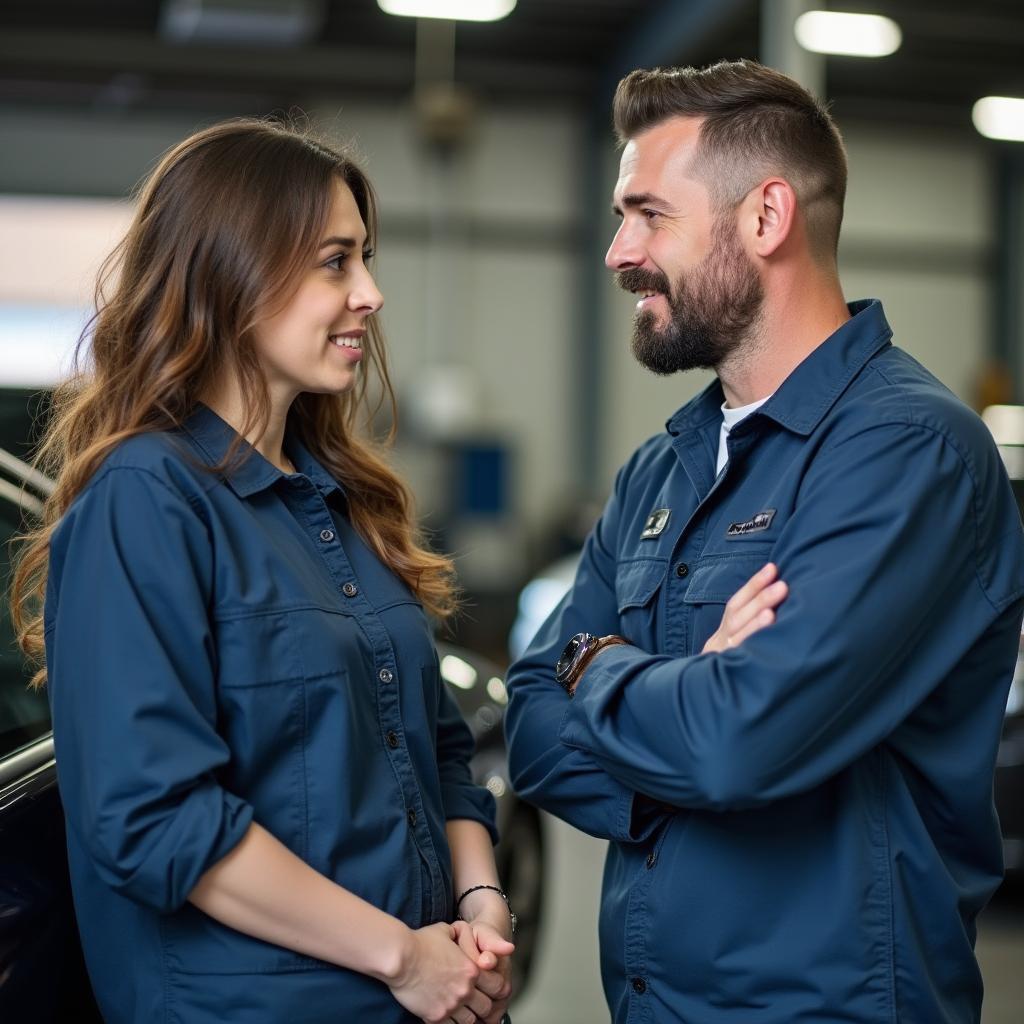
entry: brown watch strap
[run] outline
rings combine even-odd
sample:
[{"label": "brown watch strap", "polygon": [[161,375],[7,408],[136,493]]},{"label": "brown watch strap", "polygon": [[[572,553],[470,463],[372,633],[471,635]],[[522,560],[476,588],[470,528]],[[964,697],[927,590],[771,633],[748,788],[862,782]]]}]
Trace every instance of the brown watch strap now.
[{"label": "brown watch strap", "polygon": [[587,668],[598,653],[608,647],[631,643],[628,639],[620,635],[612,634],[597,638],[587,651],[576,667],[573,676],[566,688],[571,697]]}]

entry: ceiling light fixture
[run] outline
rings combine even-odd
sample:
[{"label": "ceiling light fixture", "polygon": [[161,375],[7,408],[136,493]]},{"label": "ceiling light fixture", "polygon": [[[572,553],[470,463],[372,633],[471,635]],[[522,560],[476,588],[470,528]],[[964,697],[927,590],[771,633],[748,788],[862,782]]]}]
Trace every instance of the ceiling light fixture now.
[{"label": "ceiling light fixture", "polygon": [[997,96],[988,96],[977,101],[972,110],[972,120],[977,131],[988,138],[1000,140],[1024,142],[1024,98]]},{"label": "ceiling light fixture", "polygon": [[394,15],[422,18],[434,18],[450,20],[463,20],[483,22],[500,20],[508,15],[515,7],[517,0],[377,0],[379,8],[386,13]]},{"label": "ceiling light fixture", "polygon": [[873,15],[819,11],[809,11],[799,16],[794,25],[795,37],[802,47],[813,52],[838,55],[866,57],[883,57],[894,53],[902,43],[902,34],[898,24],[889,18]]}]

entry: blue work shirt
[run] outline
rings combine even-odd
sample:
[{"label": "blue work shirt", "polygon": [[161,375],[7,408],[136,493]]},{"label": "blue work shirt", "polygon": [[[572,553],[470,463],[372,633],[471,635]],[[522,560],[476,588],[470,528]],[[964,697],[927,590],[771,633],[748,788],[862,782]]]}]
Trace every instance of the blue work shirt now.
[{"label": "blue work shirt", "polygon": [[[509,675],[508,730],[513,783],[521,794],[592,835],[609,839],[600,922],[603,984],[616,1024],[970,1023],[979,1019],[982,983],[973,953],[976,917],[1001,879],[1001,843],[992,795],[995,756],[1018,644],[1024,592],[1024,548],[1020,518],[996,448],[982,423],[912,358],[896,348],[878,302],[852,304],[852,318],[806,358],[762,407],[730,431],[728,466],[714,477],[723,392],[717,381],[670,419],[666,433],[645,443],[622,468],[602,517],[586,543],[574,585]],[[774,624],[723,653],[700,653],[722,619],[724,602],[769,560],[791,588]],[[570,700],[553,680],[553,666],[566,640],[579,631],[625,635],[632,643],[599,652]]]},{"label": "blue work shirt", "polygon": [[381,982],[235,932],[186,901],[201,875],[234,847],[255,820],[314,869],[414,928],[454,916],[446,819],[473,818],[493,831],[493,798],[470,781],[472,737],[442,682],[428,620],[413,594],[366,546],[350,525],[343,490],[301,445],[289,437],[284,448],[298,472],[286,476],[254,451],[224,476],[211,473],[236,435],[216,414],[201,406],[182,431],[145,433],[119,444],[76,499],[53,534],[45,615],[47,659],[60,790],[67,818],[70,871],[84,952],[101,1009],[108,1024],[242,1024],[413,1021]]}]

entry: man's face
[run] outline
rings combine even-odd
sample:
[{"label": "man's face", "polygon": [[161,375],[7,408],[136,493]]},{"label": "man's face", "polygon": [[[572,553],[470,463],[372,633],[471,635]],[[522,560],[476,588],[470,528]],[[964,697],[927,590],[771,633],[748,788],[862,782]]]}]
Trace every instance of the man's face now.
[{"label": "man's face", "polygon": [[732,213],[727,210],[716,217],[705,184],[690,175],[690,162],[698,139],[699,119],[673,118],[630,140],[624,150],[613,205],[623,220],[605,259],[621,287],[640,296],[634,325],[633,350],[639,362],[659,375],[700,367],[714,368],[740,346],[760,311],[763,295],[760,279],[741,243]]}]

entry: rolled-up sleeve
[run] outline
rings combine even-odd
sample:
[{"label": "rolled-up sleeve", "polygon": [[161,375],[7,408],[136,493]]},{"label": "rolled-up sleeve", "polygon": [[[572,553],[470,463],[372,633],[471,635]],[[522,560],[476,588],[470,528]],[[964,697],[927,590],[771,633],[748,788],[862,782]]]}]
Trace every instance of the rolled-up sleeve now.
[{"label": "rolled-up sleeve", "polygon": [[216,730],[215,659],[208,615],[215,569],[206,525],[186,496],[149,470],[115,466],[100,473],[67,513],[53,536],[46,610],[47,665],[60,789],[68,822],[107,885],[131,899],[164,913],[181,907],[203,873],[238,844],[252,821],[252,807],[220,786],[217,773],[229,759],[228,747]]},{"label": "rolled-up sleeve", "polygon": [[[676,806],[728,810],[759,805],[813,788],[881,742],[951,673],[979,637],[1002,615],[1019,623],[1022,566],[992,563],[987,553],[1004,542],[1009,552],[1020,550],[1020,523],[1006,494],[994,502],[995,489],[1008,487],[994,450],[963,451],[929,428],[899,424],[868,428],[821,453],[808,474],[797,506],[772,554],[790,590],[774,624],[723,653],[675,658],[621,646],[601,653],[589,668],[561,724],[559,739],[592,759],[623,784]],[[1006,629],[1006,644],[1016,643],[1014,627]],[[979,676],[979,687],[1000,682]]]},{"label": "rolled-up sleeve", "polygon": [[496,813],[494,797],[486,788],[476,785],[472,778],[470,763],[474,750],[473,737],[446,685],[442,681],[440,689],[436,742],[441,798],[446,820],[467,819],[477,821],[488,830],[493,843],[497,844],[499,838],[495,821]]}]

